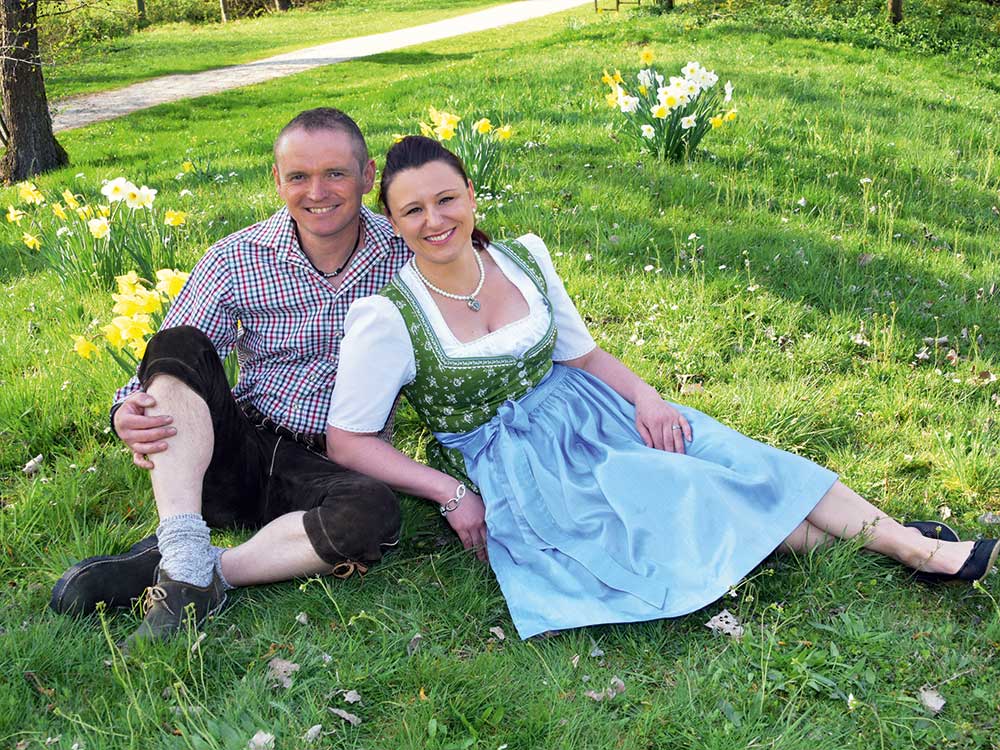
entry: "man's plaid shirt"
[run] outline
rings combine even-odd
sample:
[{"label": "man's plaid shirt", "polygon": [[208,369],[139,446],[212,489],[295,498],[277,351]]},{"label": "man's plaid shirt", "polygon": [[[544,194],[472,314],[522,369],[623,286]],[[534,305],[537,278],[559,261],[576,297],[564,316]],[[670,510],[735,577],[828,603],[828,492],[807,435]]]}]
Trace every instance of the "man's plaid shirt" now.
[{"label": "man's plaid shirt", "polygon": [[[291,217],[284,208],[266,220],[228,236],[211,247],[201,259],[165,317],[161,328],[188,325],[196,327],[209,336],[222,359],[237,346],[241,372],[233,394],[239,404],[248,402],[277,423],[295,431],[323,434],[336,374],[345,316],[353,300],[375,294],[412,255],[402,239],[394,237],[388,220],[362,206],[364,244],[344,276],[339,289],[335,289],[311,263],[300,247]],[[113,396],[115,406],[140,387],[135,376]]]}]

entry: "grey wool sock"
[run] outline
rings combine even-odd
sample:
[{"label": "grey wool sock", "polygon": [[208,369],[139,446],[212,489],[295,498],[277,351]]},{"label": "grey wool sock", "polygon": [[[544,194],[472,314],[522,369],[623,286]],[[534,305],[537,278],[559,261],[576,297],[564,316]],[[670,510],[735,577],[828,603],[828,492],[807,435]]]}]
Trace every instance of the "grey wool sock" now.
[{"label": "grey wool sock", "polygon": [[162,556],[160,566],[171,579],[188,583],[198,586],[206,586],[211,582],[214,569],[214,561],[210,547],[210,530],[199,513],[183,513],[162,519],[157,529],[158,546]]},{"label": "grey wool sock", "polygon": [[221,561],[222,556],[226,549],[214,545],[210,547],[210,552],[213,562],[214,569],[218,576],[223,587],[223,590],[228,591],[235,588],[225,577],[223,573]]}]

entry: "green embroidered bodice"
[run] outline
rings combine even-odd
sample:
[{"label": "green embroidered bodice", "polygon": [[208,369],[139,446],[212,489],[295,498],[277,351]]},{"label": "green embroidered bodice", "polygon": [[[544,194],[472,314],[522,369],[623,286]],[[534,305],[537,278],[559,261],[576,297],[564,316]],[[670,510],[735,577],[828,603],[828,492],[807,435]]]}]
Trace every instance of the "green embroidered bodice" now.
[{"label": "green embroidered bodice", "polygon": [[[430,322],[413,293],[398,275],[379,293],[393,302],[399,310],[406,325],[414,352],[416,374],[414,380],[403,388],[403,393],[421,419],[434,432],[468,432],[489,421],[506,400],[516,400],[534,388],[550,370],[557,333],[546,294],[547,288],[541,269],[528,250],[518,241],[492,243],[522,269],[539,289],[549,309],[549,326],[542,338],[521,356],[471,357],[454,358],[447,355]],[[427,449],[428,460],[431,465],[471,485],[466,475],[464,460],[457,450],[445,448],[435,440]]]}]

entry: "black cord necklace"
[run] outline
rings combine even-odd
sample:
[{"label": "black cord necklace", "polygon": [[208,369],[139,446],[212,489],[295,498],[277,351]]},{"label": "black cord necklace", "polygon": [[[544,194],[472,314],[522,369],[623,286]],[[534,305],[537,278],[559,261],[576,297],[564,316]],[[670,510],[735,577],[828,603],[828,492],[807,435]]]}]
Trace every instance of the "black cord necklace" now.
[{"label": "black cord necklace", "polygon": [[362,233],[362,223],[359,217],[359,222],[358,233],[353,248],[343,263],[338,268],[331,272],[320,272],[324,278],[329,279],[338,276],[347,266],[353,257],[359,246]]}]

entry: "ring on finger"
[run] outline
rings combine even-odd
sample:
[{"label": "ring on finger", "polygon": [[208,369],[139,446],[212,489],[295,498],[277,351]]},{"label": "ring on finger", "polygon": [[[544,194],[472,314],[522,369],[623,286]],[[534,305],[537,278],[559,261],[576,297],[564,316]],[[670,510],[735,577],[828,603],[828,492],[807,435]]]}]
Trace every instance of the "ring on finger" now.
[{"label": "ring on finger", "polygon": [[682,428],[681,426],[677,425],[673,425],[671,428],[671,430],[681,430]]}]

